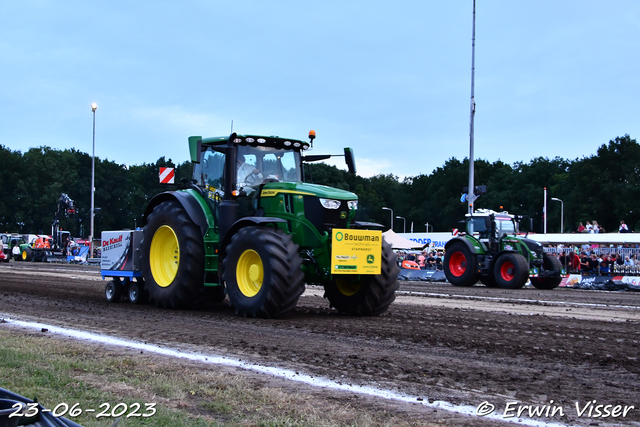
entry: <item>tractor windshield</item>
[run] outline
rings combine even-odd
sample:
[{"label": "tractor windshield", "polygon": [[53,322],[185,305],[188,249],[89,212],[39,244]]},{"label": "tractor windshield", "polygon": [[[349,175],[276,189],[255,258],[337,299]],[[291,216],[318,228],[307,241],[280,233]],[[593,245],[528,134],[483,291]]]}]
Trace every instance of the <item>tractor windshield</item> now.
[{"label": "tractor windshield", "polygon": [[[261,184],[268,182],[301,182],[300,159],[300,151],[295,149],[283,149],[266,146],[237,145],[237,163],[235,167],[237,189],[244,189],[246,194],[250,193]],[[225,172],[225,147],[221,145],[209,145],[202,150],[200,163],[195,164],[193,178],[197,184],[207,190],[210,198],[217,200],[222,198],[224,194]]]},{"label": "tractor windshield", "polygon": [[[479,217],[473,217],[468,220],[467,227],[468,233],[482,239],[490,238],[491,230],[488,226],[488,217],[484,216]],[[515,223],[512,218],[504,216],[495,216],[495,227],[496,237],[507,235],[512,235],[516,233]]]},{"label": "tractor windshield", "polygon": [[264,182],[301,182],[300,163],[300,155],[298,151],[259,146],[238,146],[236,171],[237,169],[237,183],[238,187],[249,186],[253,187]]}]

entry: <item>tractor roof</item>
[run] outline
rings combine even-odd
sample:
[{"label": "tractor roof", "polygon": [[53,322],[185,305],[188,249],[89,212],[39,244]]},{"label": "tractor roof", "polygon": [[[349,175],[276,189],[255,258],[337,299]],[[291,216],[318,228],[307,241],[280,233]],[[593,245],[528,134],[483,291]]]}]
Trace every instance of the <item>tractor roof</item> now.
[{"label": "tractor roof", "polygon": [[[310,148],[310,142],[287,138],[282,138],[278,136],[243,135],[237,135],[233,141],[236,144],[243,145],[256,146],[254,147],[265,146],[280,149],[295,149],[306,150]],[[223,137],[218,137],[202,138],[202,145],[226,145],[229,139],[228,135]]]},{"label": "tractor roof", "polygon": [[468,213],[467,212],[466,217],[484,217],[489,216],[493,214],[497,217],[501,217],[503,218],[507,217],[511,219],[514,219],[514,215],[512,215],[505,211],[499,212],[494,211],[490,209],[479,209],[474,211],[473,215]]}]

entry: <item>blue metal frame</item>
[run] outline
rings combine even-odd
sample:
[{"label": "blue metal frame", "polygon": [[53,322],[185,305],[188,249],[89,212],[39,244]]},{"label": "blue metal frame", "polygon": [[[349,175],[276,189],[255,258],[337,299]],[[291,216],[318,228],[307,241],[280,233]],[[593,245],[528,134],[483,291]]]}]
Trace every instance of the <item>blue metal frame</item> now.
[{"label": "blue metal frame", "polygon": [[142,277],[142,272],[140,271],[125,271],[105,270],[101,270],[102,279],[105,279],[105,277],[123,277],[125,278]]}]

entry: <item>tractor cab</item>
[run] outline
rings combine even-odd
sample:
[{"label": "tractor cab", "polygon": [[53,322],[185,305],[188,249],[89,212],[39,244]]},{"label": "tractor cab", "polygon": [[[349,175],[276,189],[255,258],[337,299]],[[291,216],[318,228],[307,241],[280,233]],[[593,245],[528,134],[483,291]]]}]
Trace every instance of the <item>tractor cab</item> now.
[{"label": "tractor cab", "polygon": [[467,213],[467,234],[477,239],[482,245],[484,250],[490,252],[497,252],[502,246],[502,240],[509,236],[514,236],[517,234],[518,226],[514,216],[504,212],[497,212],[486,209],[479,209],[472,215]]},{"label": "tractor cab", "polygon": [[303,141],[273,137],[245,135],[233,135],[232,138],[226,137],[205,138],[191,137],[190,141],[192,160],[195,164],[193,182],[205,191],[207,197],[213,200],[222,200],[227,192],[234,197],[240,197],[252,194],[260,185],[272,182],[302,182],[301,165],[301,151],[309,148],[311,144]]}]

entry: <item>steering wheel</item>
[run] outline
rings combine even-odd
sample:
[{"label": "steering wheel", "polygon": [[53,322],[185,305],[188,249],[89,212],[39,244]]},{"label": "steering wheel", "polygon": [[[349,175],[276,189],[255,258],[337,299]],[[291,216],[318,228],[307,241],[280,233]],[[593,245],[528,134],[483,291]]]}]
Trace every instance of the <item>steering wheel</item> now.
[{"label": "steering wheel", "polygon": [[253,172],[248,175],[245,179],[245,183],[246,183],[252,186],[253,185],[261,183],[264,178],[261,172],[259,171],[256,172],[255,169]]}]

